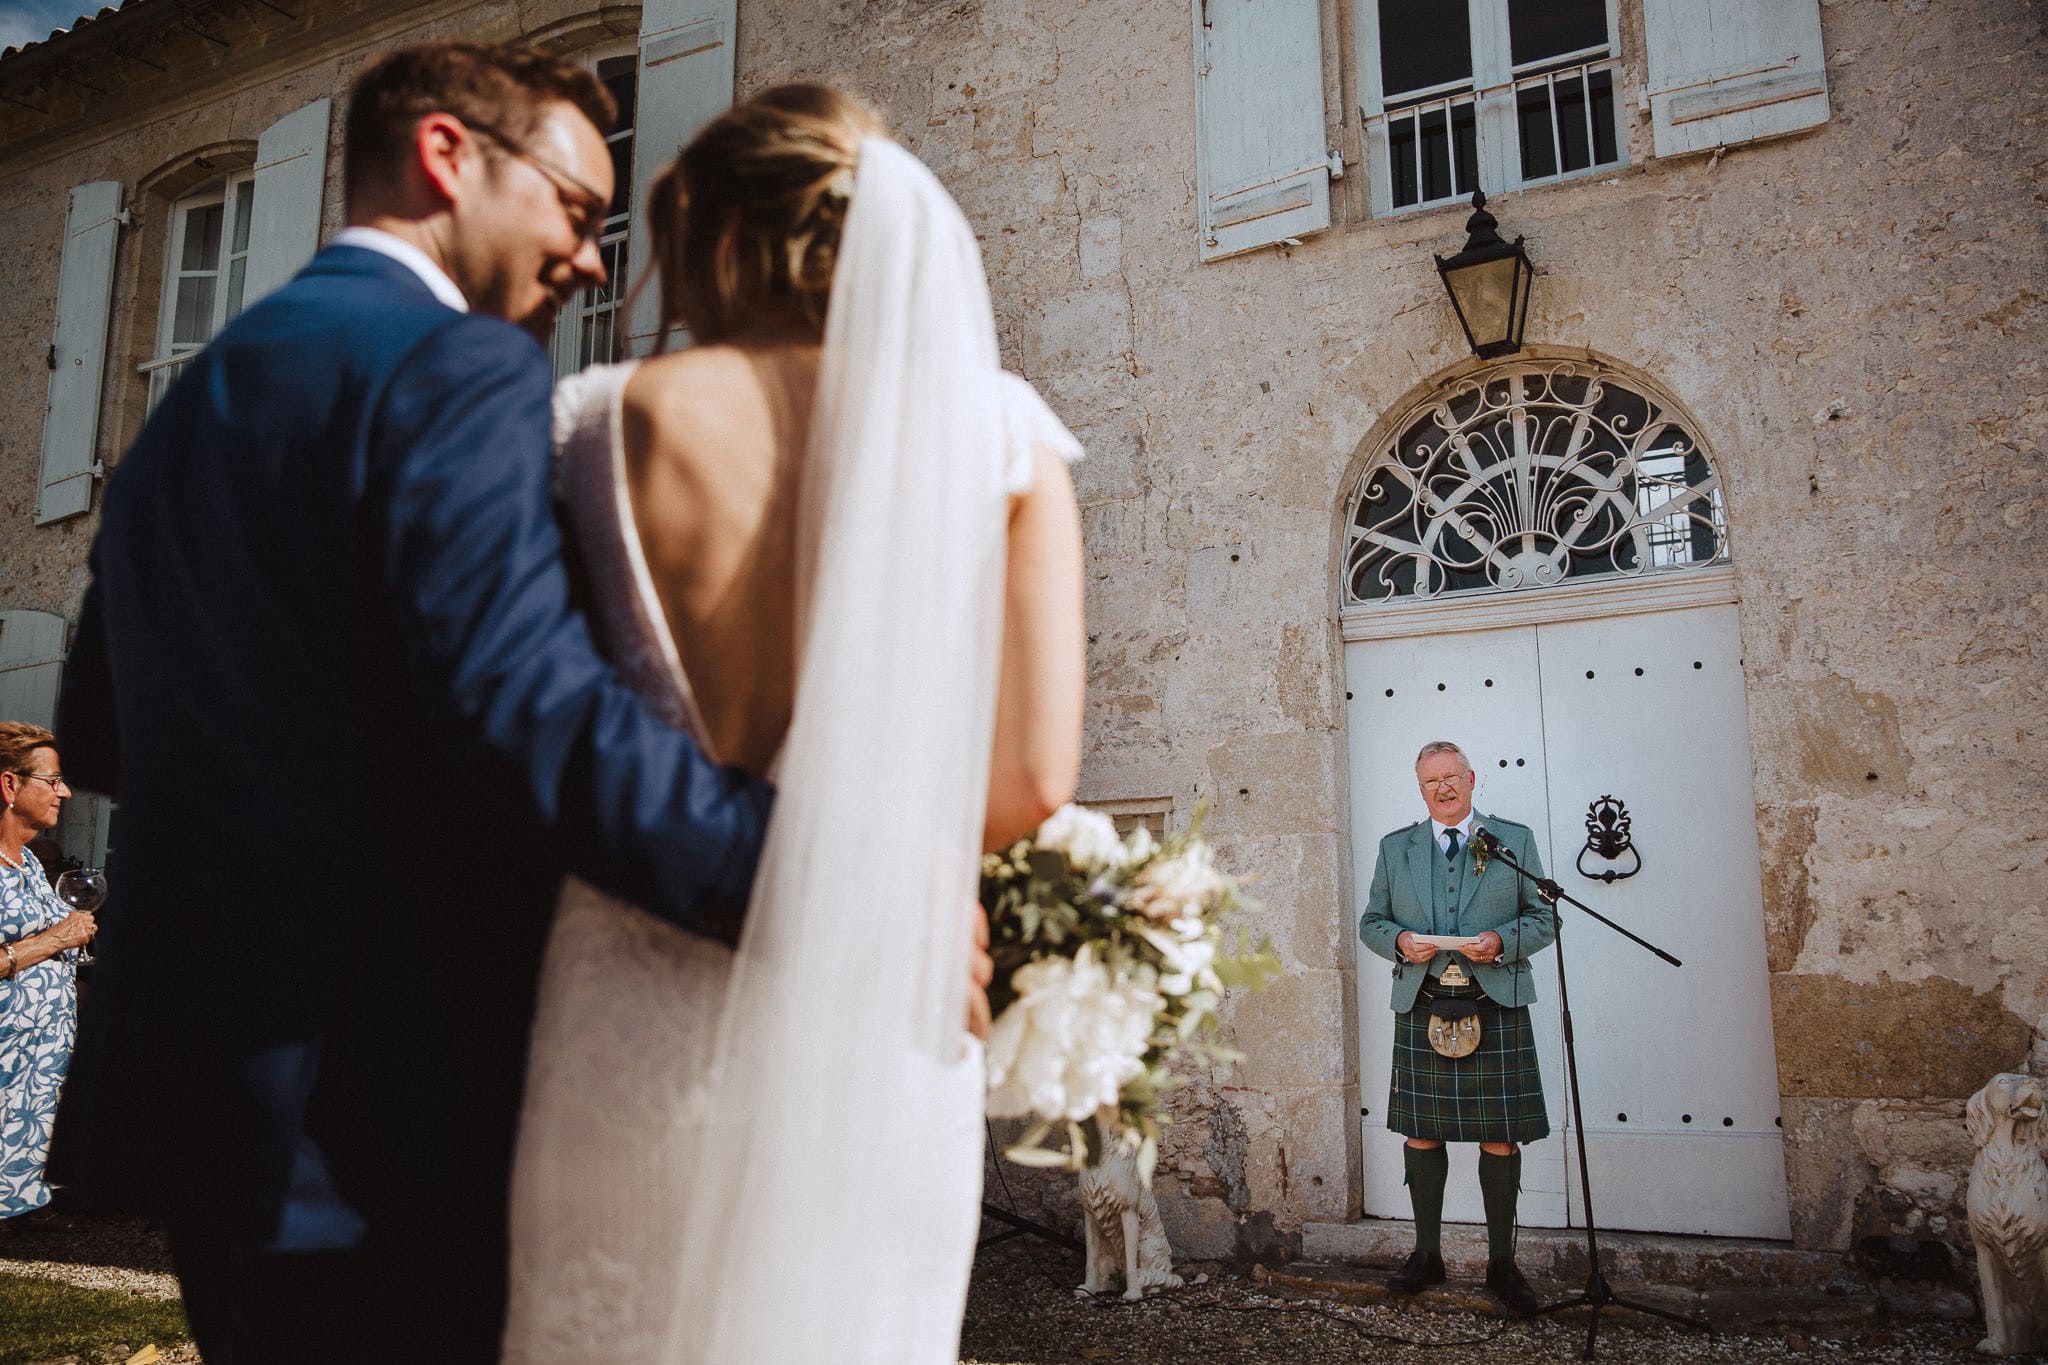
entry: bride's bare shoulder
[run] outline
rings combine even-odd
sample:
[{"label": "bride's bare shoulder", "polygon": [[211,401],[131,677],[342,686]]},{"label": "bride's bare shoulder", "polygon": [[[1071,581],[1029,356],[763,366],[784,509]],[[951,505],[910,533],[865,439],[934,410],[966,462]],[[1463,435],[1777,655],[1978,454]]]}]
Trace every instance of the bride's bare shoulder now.
[{"label": "bride's bare shoulder", "polygon": [[651,447],[672,449],[709,443],[728,449],[735,438],[750,433],[768,437],[785,425],[794,403],[806,405],[816,372],[815,348],[705,345],[644,360],[629,379],[621,399],[629,442],[636,433]]},{"label": "bride's bare shoulder", "polygon": [[636,367],[623,390],[622,401],[629,417],[636,414],[659,422],[681,416],[712,418],[747,405],[750,396],[758,403],[759,380],[746,354],[731,346],[702,346],[649,358]]}]

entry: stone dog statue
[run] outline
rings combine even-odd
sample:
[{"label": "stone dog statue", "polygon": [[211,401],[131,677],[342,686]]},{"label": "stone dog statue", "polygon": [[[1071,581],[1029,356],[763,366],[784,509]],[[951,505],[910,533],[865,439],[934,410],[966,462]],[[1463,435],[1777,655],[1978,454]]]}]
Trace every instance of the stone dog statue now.
[{"label": "stone dog statue", "polygon": [[1136,1152],[1111,1139],[1105,1124],[1106,1152],[1098,1165],[1079,1173],[1079,1191],[1084,1213],[1086,1274],[1077,1294],[1094,1295],[1109,1292],[1113,1276],[1121,1274],[1125,1301],[1141,1300],[1146,1290],[1178,1288],[1184,1281],[1172,1271],[1172,1254],[1149,1182],[1141,1175]]},{"label": "stone dog statue", "polygon": [[2048,1167],[2037,1132],[2043,1112],[2044,1088],[2040,1079],[2014,1073],[1997,1074],[1967,1102],[1966,1129],[1978,1148],[1967,1189],[1968,1224],[1976,1248],[1987,1334],[1975,1349],[1992,1355],[2030,1354],[2048,1345]]}]

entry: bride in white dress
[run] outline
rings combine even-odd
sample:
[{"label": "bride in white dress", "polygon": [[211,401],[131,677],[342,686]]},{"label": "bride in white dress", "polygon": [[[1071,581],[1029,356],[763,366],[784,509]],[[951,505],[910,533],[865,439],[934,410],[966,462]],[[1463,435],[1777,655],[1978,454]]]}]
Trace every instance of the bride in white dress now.
[{"label": "bride in white dress", "polygon": [[979,1213],[983,1083],[979,1046],[964,1032],[978,851],[1021,835],[1071,793],[1078,763],[1082,651],[1079,527],[1066,466],[1080,447],[1026,384],[1000,372],[986,286],[972,232],[938,182],[855,102],[822,86],[785,86],[734,107],[703,131],[654,189],[651,228],[665,315],[698,343],[672,356],[593,370],[565,384],[556,401],[561,491],[589,577],[596,629],[629,678],[723,761],[774,776],[779,796],[737,952],[688,935],[576,882],[564,889],[541,986],[512,1198],[512,1297],[504,1358],[516,1362],[954,1362]]}]

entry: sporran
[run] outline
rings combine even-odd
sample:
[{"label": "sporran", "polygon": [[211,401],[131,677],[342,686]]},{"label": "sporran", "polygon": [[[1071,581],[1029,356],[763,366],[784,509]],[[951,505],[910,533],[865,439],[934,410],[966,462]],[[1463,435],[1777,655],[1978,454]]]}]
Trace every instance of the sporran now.
[{"label": "sporran", "polygon": [[1477,1050],[1481,1043],[1482,1031],[1477,1000],[1441,998],[1429,1000],[1427,1006],[1430,1016],[1427,1028],[1427,1038],[1432,1049],[1440,1055],[1453,1060],[1464,1058]]}]

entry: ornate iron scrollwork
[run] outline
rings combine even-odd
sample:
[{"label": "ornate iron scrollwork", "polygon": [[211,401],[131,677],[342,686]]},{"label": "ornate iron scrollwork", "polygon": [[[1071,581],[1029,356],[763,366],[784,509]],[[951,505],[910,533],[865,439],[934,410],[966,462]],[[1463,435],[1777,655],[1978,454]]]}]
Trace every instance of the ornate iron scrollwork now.
[{"label": "ornate iron scrollwork", "polygon": [[[1611,795],[1604,795],[1590,804],[1586,824],[1588,836],[1575,865],[1581,876],[1610,883],[1631,877],[1641,870],[1642,858],[1631,839],[1631,820],[1624,803]],[[1625,872],[1612,868],[1589,873],[1584,866],[1588,852],[1608,861],[1618,861],[1625,855],[1633,857],[1635,865]]]},{"label": "ornate iron scrollwork", "polygon": [[1552,586],[1569,579],[1640,575],[1723,562],[1728,556],[1719,479],[1692,435],[1662,403],[1590,363],[1513,362],[1453,382],[1418,409],[1354,491],[1343,571],[1346,607],[1474,591],[1512,592]]}]

